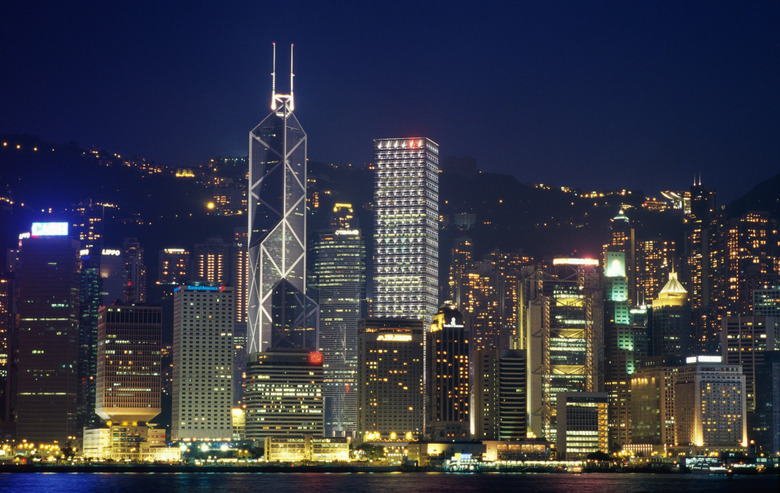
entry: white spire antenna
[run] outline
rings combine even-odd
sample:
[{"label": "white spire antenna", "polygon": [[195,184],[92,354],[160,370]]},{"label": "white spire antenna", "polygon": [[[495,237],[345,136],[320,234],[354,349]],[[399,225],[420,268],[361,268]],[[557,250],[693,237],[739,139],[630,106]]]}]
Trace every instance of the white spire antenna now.
[{"label": "white spire antenna", "polygon": [[275,80],[276,72],[275,74],[276,58],[276,46],[274,41],[272,44],[273,48],[272,67],[272,74],[271,72],[272,80],[272,88],[271,109],[276,111],[276,101],[275,84]]},{"label": "white spire antenna", "polygon": [[291,44],[290,59],[290,111],[294,111],[294,102],[293,81],[294,76],[293,63],[293,58],[294,44],[295,43]]}]

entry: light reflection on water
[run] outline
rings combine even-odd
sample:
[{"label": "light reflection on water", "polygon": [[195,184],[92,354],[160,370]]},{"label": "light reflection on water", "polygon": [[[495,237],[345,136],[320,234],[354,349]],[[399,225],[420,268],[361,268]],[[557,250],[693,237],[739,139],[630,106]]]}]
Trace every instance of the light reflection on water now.
[{"label": "light reflection on water", "polygon": [[749,491],[755,493],[766,491],[779,491],[777,475],[751,476],[735,476],[731,482],[719,475],[643,474],[455,474],[433,473],[297,473],[293,474],[281,473],[8,473],[0,475],[0,492],[17,492],[68,493],[72,492],[119,493],[205,492],[214,493],[230,492],[245,493],[281,492],[294,491],[298,493],[363,492],[403,492],[462,493],[484,491],[495,493],[510,491],[562,493],[599,493],[622,492],[633,493],[656,492],[704,492],[708,493]]}]

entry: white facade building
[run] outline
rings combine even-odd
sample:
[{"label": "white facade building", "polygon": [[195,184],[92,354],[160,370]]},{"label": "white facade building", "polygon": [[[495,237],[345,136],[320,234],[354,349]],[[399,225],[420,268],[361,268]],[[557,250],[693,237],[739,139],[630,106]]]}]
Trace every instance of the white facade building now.
[{"label": "white facade building", "polygon": [[172,415],[172,441],[232,440],[233,349],[234,292],[232,287],[205,285],[191,285],[177,288],[174,294],[173,392]]},{"label": "white facade building", "polygon": [[421,319],[429,323],[438,310],[438,226],[439,196],[438,185],[439,155],[438,144],[427,138],[402,138],[396,139],[378,139],[374,141],[376,173],[374,198],[375,228],[374,317]]}]

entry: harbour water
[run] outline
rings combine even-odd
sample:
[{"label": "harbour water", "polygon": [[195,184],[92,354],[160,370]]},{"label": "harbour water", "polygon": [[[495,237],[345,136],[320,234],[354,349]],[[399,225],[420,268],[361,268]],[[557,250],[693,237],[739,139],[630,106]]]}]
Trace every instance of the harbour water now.
[{"label": "harbour water", "polygon": [[507,491],[563,493],[598,493],[621,492],[633,493],[656,492],[705,492],[710,493],[747,491],[755,493],[780,491],[779,476],[772,474],[747,476],[735,475],[730,481],[723,475],[604,473],[570,474],[506,474],[384,473],[187,473],[0,473],[0,492],[66,493],[75,492],[116,493],[209,492],[213,493],[232,492],[242,493],[283,492],[317,493],[334,492],[425,492],[458,493],[487,491],[496,493]]}]

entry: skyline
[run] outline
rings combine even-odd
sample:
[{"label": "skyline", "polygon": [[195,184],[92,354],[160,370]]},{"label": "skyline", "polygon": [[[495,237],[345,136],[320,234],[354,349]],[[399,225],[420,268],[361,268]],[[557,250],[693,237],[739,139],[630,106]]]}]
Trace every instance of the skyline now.
[{"label": "skyline", "polygon": [[[310,133],[309,156],[316,161],[360,164],[371,160],[371,139],[389,135],[404,137],[427,135],[440,144],[443,157],[473,155],[482,170],[512,174],[522,182],[547,183],[588,189],[637,188],[651,195],[661,188],[685,189],[697,174],[727,203],[774,174],[780,151],[780,97],[773,91],[780,79],[779,7],[768,2],[746,6],[719,4],[653,5],[514,5],[500,11],[483,8],[460,9],[448,4],[353,5],[340,9],[291,1],[264,17],[267,5],[242,2],[213,10],[209,4],[179,5],[134,4],[133,9],[93,2],[76,12],[66,5],[11,5],[1,25],[0,65],[10,68],[0,83],[0,132],[37,134],[44,140],[79,142],[121,153],[141,154],[151,160],[183,166],[221,155],[246,155],[246,132],[269,110],[271,42],[296,44],[296,111]],[[289,61],[285,53],[277,61],[282,68]]]}]

